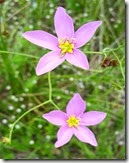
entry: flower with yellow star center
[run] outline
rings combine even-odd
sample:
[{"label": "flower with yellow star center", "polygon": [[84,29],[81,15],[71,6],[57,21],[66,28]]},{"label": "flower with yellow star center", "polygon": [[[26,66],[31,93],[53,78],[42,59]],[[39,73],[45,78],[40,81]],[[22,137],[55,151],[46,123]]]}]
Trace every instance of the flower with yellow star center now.
[{"label": "flower with yellow star center", "polygon": [[57,148],[63,146],[63,145],[68,143],[71,139],[73,135],[74,136],[78,139],[83,142],[88,143],[94,146],[97,146],[97,142],[94,133],[87,127],[89,126],[93,126],[98,124],[104,120],[106,116],[106,113],[98,111],[94,111],[84,112],[86,107],[86,103],[85,102],[77,92],[68,103],[68,104],[66,107],[66,112],[64,112],[60,110],[54,110],[48,113],[43,114],[43,117],[51,123],[55,125],[60,126],[60,128],[57,133],[57,140],[55,144],[56,149]]},{"label": "flower with yellow star center", "polygon": [[76,31],[74,30],[74,26],[72,18],[67,14],[66,10],[62,7],[58,7],[55,13],[54,18],[55,33],[57,34],[57,37],[49,33],[42,30],[38,30],[28,31],[22,34],[23,37],[32,43],[44,48],[46,48],[53,51],[49,52],[41,57],[36,67],[36,73],[37,75],[41,75],[51,71],[54,69],[66,60],[68,62],[73,65],[81,68],[85,70],[89,69],[89,64],[88,60],[86,56],[79,48],[86,44],[93,36],[95,32],[102,23],[102,21],[97,21],[89,22],[83,25]]},{"label": "flower with yellow star center", "polygon": [[80,119],[79,121],[79,118],[77,118],[73,115],[71,115],[68,120],[65,121],[67,122],[69,127],[78,127]]}]

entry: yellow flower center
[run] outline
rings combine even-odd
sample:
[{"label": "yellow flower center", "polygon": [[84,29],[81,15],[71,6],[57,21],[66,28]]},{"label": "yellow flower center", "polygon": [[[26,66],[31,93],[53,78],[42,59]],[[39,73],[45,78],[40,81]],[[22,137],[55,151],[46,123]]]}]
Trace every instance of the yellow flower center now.
[{"label": "yellow flower center", "polygon": [[72,126],[77,127],[78,127],[80,119],[75,117],[73,114],[72,116],[70,116],[66,122],[67,122],[69,127],[74,127]]},{"label": "yellow flower center", "polygon": [[73,53],[74,44],[72,43],[73,42],[65,39],[59,39],[59,47],[61,50],[61,56],[59,57],[63,57],[66,53]]}]

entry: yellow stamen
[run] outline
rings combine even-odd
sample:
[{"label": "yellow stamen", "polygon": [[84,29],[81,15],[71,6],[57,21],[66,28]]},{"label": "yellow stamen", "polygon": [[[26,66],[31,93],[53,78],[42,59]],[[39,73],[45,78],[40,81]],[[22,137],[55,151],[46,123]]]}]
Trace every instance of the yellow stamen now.
[{"label": "yellow stamen", "polygon": [[69,40],[59,39],[59,47],[62,51],[61,52],[61,57],[62,57],[67,53],[73,53],[74,44],[68,41]]},{"label": "yellow stamen", "polygon": [[78,127],[80,119],[75,117],[74,115],[71,115],[68,120],[65,121],[67,122],[69,127]]}]

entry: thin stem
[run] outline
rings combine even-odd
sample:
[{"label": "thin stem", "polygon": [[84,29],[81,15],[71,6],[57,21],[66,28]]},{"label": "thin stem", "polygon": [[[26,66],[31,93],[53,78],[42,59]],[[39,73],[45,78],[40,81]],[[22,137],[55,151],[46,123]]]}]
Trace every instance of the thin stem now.
[{"label": "thin stem", "polygon": [[52,101],[52,90],[51,77],[51,72],[48,72],[48,78],[49,90],[49,100]]},{"label": "thin stem", "polygon": [[59,111],[60,110],[58,106],[53,102],[52,97],[52,89],[51,76],[51,72],[48,72],[48,77],[49,91],[49,102],[50,100],[51,104],[55,106],[55,109],[56,107]]},{"label": "thin stem", "polygon": [[46,101],[45,102],[38,105],[30,109],[21,115],[12,125],[10,131],[9,136],[10,144],[11,142],[12,134],[14,127],[16,124],[17,123],[26,115],[30,112],[38,108],[39,107],[48,103],[50,103],[50,100]]},{"label": "thin stem", "polygon": [[[124,44],[114,49],[110,49],[110,50],[108,50],[109,48],[108,49],[107,48],[104,50],[99,52],[97,51],[96,53],[95,51],[86,51],[87,54],[104,54],[106,52],[106,53],[113,52],[119,49],[124,46]],[[107,50],[106,50],[107,49]]]},{"label": "thin stem", "polygon": [[0,50],[0,53],[11,54],[13,54],[25,56],[27,57],[39,59],[39,57],[30,55],[28,54],[16,52],[13,52]]},{"label": "thin stem", "polygon": [[119,63],[121,72],[124,80],[125,80],[125,76],[122,66],[120,59],[118,57],[115,52],[113,52],[114,56],[115,56]]},{"label": "thin stem", "polygon": [[51,100],[52,101],[50,101],[52,105],[53,105],[59,110],[60,110],[58,106]]},{"label": "thin stem", "polygon": [[103,54],[105,52],[99,52],[91,51],[87,51],[84,53],[91,54]]}]

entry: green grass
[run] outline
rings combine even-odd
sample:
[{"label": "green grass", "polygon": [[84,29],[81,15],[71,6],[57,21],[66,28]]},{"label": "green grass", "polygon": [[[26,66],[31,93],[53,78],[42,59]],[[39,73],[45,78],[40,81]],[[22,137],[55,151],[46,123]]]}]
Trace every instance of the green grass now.
[{"label": "green grass", "polygon": [[[94,110],[103,111],[107,113],[106,119],[98,125],[89,128],[95,133],[98,143],[98,147],[93,147],[79,141],[74,137],[72,139],[69,143],[62,147],[57,149],[53,146],[56,140],[57,127],[51,124],[42,118],[42,114],[57,108],[50,104],[45,105],[31,112],[21,119],[14,128],[11,145],[0,142],[0,158],[7,159],[125,159],[125,121],[124,96],[125,82],[124,78],[125,60],[125,39],[124,35],[125,25],[125,3],[121,0],[106,0],[108,1],[100,0],[66,0],[62,1],[56,0],[41,0],[33,1],[15,0],[13,1],[9,0],[0,4],[1,29],[0,38],[0,63],[1,67],[0,76],[0,137],[9,137],[9,126],[26,111],[39,104],[45,102],[48,98],[49,90],[47,74],[36,77],[35,68],[40,57],[49,51],[30,43],[21,36],[24,31],[40,29],[55,34],[53,21],[55,20],[53,16],[58,6],[63,6],[74,20],[75,29],[77,29],[86,22],[97,20],[102,20],[102,24],[97,31],[92,39],[84,46],[80,49],[87,55],[90,65],[90,70],[86,71],[73,66],[66,62],[61,65],[51,72],[52,87],[52,99],[61,110],[65,110],[66,105],[73,95],[74,93],[78,92],[87,103],[87,111]],[[105,57],[115,59],[119,62],[118,66],[102,68],[101,63]],[[92,51],[96,51],[101,53],[89,53]]]}]

